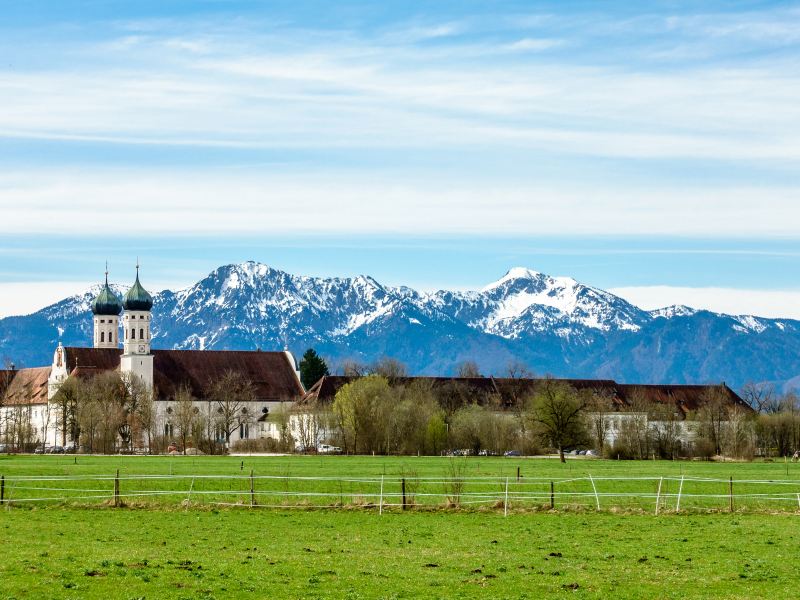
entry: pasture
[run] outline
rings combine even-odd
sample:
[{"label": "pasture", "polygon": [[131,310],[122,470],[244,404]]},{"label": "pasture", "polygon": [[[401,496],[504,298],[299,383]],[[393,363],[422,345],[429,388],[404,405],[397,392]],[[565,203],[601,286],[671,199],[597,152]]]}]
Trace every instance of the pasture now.
[{"label": "pasture", "polygon": [[[736,505],[732,514],[724,493],[729,479],[780,483],[796,491],[800,465],[779,463],[624,462],[574,459],[563,465],[552,459],[497,458],[305,457],[170,457],[0,456],[0,474],[6,477],[7,502],[0,510],[0,597],[119,598],[513,598],[564,597],[593,598],[690,597],[771,598],[795,596],[798,584],[800,516],[790,503]],[[539,478],[583,485],[590,474],[601,492],[617,481],[619,490],[642,489],[638,476],[649,486],[658,478],[692,478],[697,489],[720,490],[719,497],[693,499],[677,514],[668,495],[659,516],[654,515],[654,498],[599,496],[603,507],[597,512],[594,495],[558,496],[556,510],[533,502],[527,504],[510,498],[508,515],[496,500],[444,509],[441,495],[427,501],[419,490],[439,485],[454,473],[465,481],[463,497],[488,485],[502,498],[505,490],[497,484],[515,480],[518,466],[523,480]],[[384,483],[417,477],[432,482],[418,485],[416,505],[403,512],[387,488],[384,510],[353,492],[382,479]],[[23,492],[34,498],[36,489],[21,477],[44,477],[46,486],[101,490],[95,499],[48,500],[21,502]],[[215,476],[193,484],[218,488],[211,493],[183,497],[193,476]],[[250,469],[256,477],[257,504],[269,501],[277,508],[249,508]],[[342,497],[272,495],[287,488],[311,494],[333,488]],[[157,483],[164,495],[127,496],[125,491]],[[121,508],[113,508],[113,475],[120,469]],[[241,487],[221,493],[220,486]]]},{"label": "pasture", "polygon": [[218,507],[252,504],[265,507],[340,507],[363,506],[392,510],[404,505],[419,508],[457,507],[463,510],[499,507],[505,512],[548,509],[621,509],[642,512],[682,511],[793,512],[800,510],[800,464],[788,462],[723,463],[684,461],[619,461],[573,458],[563,464],[549,458],[473,457],[263,456],[136,456],[30,455],[26,456],[0,456],[0,476],[4,476],[4,500],[15,505],[101,505],[110,502],[138,506],[169,506]]}]

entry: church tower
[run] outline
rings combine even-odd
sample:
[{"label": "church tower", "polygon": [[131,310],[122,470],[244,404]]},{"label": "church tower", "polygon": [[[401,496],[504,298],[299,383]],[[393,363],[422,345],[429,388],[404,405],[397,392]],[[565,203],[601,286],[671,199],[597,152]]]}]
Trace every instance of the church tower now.
[{"label": "church tower", "polygon": [[124,351],[120,361],[120,371],[125,372],[131,372],[140,376],[144,383],[151,388],[153,384],[153,356],[150,351],[151,335],[150,331],[152,318],[151,311],[153,303],[151,295],[144,289],[139,280],[139,266],[137,262],[136,271],[136,279],[134,284],[124,297],[123,304],[125,311],[123,318],[123,331]]},{"label": "church tower", "polygon": [[108,282],[108,270],[106,266],[105,279],[105,284],[99,295],[93,301],[91,307],[93,315],[93,348],[118,348],[119,315],[123,309],[119,299],[110,288]]}]

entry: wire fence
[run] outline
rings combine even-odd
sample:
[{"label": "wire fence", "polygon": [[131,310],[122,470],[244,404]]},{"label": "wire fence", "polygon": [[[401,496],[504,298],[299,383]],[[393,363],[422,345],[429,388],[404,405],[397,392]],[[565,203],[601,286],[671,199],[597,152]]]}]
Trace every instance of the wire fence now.
[{"label": "wire fence", "polygon": [[26,505],[121,506],[183,507],[222,506],[262,508],[361,508],[376,511],[455,508],[467,509],[488,508],[505,513],[538,510],[623,510],[655,513],[719,511],[744,512],[800,512],[800,480],[743,480],[688,477],[587,477],[564,478],[496,477],[401,477],[397,476],[313,477],[247,474],[235,475],[121,475],[117,472],[110,475],[0,477],[0,506],[7,508]]}]

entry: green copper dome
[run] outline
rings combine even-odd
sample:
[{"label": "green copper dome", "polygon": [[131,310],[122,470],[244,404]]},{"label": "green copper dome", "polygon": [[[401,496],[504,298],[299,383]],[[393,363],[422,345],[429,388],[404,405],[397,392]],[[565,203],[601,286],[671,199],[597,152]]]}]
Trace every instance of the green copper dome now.
[{"label": "green copper dome", "polygon": [[105,284],[99,295],[92,301],[91,310],[94,315],[118,316],[122,310],[122,306],[119,299],[109,287],[107,274]]},{"label": "green copper dome", "polygon": [[153,301],[151,295],[144,289],[139,280],[138,271],[138,265],[135,283],[125,295],[123,303],[125,310],[140,311],[149,311],[152,309]]}]

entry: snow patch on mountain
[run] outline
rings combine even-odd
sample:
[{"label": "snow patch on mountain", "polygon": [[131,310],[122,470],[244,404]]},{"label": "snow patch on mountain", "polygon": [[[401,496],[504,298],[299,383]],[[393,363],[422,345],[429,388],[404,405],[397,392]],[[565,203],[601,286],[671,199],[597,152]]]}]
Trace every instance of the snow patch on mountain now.
[{"label": "snow patch on mountain", "polygon": [[747,315],[741,315],[733,317],[737,322],[741,324],[744,331],[759,333],[761,333],[767,329],[768,324],[765,320],[755,317]]},{"label": "snow patch on mountain", "polygon": [[698,312],[697,310],[684,305],[672,305],[670,306],[650,311],[649,314],[654,318],[663,318],[668,319],[678,317],[692,316]]}]

